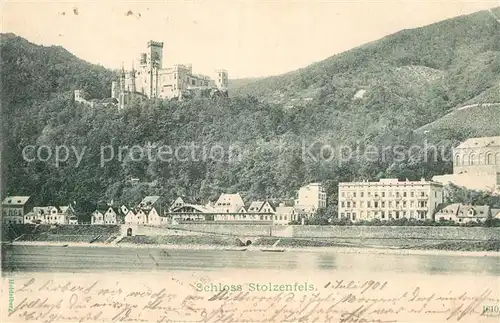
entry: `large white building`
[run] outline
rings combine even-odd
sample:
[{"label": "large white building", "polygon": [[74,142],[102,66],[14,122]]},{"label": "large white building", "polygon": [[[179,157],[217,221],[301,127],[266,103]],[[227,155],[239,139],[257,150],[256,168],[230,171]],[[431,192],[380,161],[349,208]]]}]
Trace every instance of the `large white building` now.
[{"label": "large white building", "polygon": [[500,193],[500,136],[494,137],[470,138],[453,149],[453,174],[434,176],[432,181],[436,181],[446,184],[451,183],[471,189],[488,191],[494,193]]},{"label": "large white building", "polygon": [[443,203],[443,184],[422,179],[421,181],[399,181],[396,179],[382,179],[378,182],[351,182],[339,183],[339,199],[338,210],[339,218],[346,218],[354,222],[361,220],[365,220],[369,221],[374,219],[385,220],[406,218],[420,220],[433,220],[434,213],[438,205]]},{"label": "large white building", "polygon": [[295,202],[295,206],[308,207],[315,211],[319,209],[326,207],[326,194],[324,189],[321,183],[311,183],[307,185],[302,187],[298,191],[298,197]]}]

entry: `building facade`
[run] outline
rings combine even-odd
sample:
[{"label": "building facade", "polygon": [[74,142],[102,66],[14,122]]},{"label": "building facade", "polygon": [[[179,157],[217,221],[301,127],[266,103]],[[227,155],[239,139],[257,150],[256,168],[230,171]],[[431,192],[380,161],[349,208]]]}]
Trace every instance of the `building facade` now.
[{"label": "building facade", "polygon": [[91,217],[91,224],[98,225],[114,225],[119,224],[121,223],[119,215],[120,215],[120,209],[109,206],[110,207],[95,210],[92,214]]},{"label": "building facade", "polygon": [[34,206],[32,200],[30,196],[7,196],[2,202],[2,224],[20,224],[24,223],[24,218],[26,214],[32,211]]},{"label": "building facade", "polygon": [[276,211],[273,220],[273,224],[280,225],[287,225],[290,223],[289,222],[298,220],[296,208],[292,206],[287,206],[281,205],[276,208]]},{"label": "building facade", "polygon": [[312,183],[302,187],[298,191],[298,197],[294,204],[298,206],[310,207],[316,210],[326,207],[326,193],[321,183]]},{"label": "building facade", "polygon": [[495,193],[500,193],[500,136],[494,137],[470,138],[453,149],[453,174],[435,176],[433,180],[444,184],[453,183],[453,184],[475,190],[483,190]]},{"label": "building facade", "polygon": [[43,224],[58,224],[62,225],[73,224],[78,224],[78,220],[72,205],[58,207],[54,206],[38,207],[34,207],[32,211],[26,214],[24,218],[24,223]]},{"label": "building facade", "polygon": [[345,218],[354,222],[362,220],[368,221],[378,219],[383,221],[404,218],[418,220],[433,220],[435,211],[439,204],[443,203],[443,184],[422,179],[421,181],[399,181],[396,179],[382,179],[378,182],[353,182],[339,183],[339,199],[338,210],[339,218]]},{"label": "building facade", "polygon": [[229,194],[223,193],[216,202],[215,205],[215,212],[220,213],[236,213],[241,209],[239,208],[244,207],[244,203],[242,198],[239,193],[233,194]]}]

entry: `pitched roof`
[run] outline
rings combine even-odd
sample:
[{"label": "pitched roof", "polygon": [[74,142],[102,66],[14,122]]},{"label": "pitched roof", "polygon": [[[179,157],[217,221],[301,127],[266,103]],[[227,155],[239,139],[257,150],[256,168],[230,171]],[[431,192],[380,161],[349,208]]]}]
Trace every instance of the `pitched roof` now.
[{"label": "pitched roof", "polygon": [[243,200],[240,194],[239,193],[231,194],[226,193],[222,193],[219,198],[218,201],[224,201],[239,202],[243,203]]},{"label": "pitched roof", "polygon": [[[462,205],[460,208],[457,216],[460,217],[487,217],[489,214],[489,210],[490,210],[489,206],[478,206],[466,205]],[[473,216],[469,214],[472,209],[474,212]]]},{"label": "pitched roof", "polygon": [[467,148],[488,147],[499,147],[500,145],[500,136],[495,136],[497,137],[486,137],[474,138],[470,138],[463,142],[458,146],[455,148]]},{"label": "pitched roof", "polygon": [[260,211],[260,210],[264,204],[264,201],[254,201],[252,202],[251,202],[247,210],[250,212],[256,212]]},{"label": "pitched roof", "polygon": [[175,208],[171,211],[175,213],[178,210],[185,207],[190,207],[200,212],[201,213],[210,213],[214,212],[213,208],[201,205],[193,204],[184,204],[183,206],[176,208]]},{"label": "pitched roof", "polygon": [[275,203],[271,202],[273,201],[265,200],[262,206],[263,208],[266,203],[269,204],[269,205],[274,211],[276,208],[276,207]]},{"label": "pitched roof", "polygon": [[453,215],[451,214],[457,215],[458,211],[460,208],[461,204],[459,203],[452,203],[454,204],[450,204],[445,207],[436,213],[441,215],[444,214],[449,215]]},{"label": "pitched roof", "polygon": [[50,214],[51,210],[55,208],[57,211],[57,207],[53,206],[45,206],[43,207],[34,207],[33,209],[33,213],[38,214]]},{"label": "pitched roof", "polygon": [[303,213],[311,213],[315,211],[315,207],[310,205],[296,205],[292,207],[294,208],[296,212]]},{"label": "pitched roof", "polygon": [[496,218],[494,217],[500,218],[500,209],[494,208],[496,209],[491,209],[491,213],[492,217],[493,217]]},{"label": "pitched roof", "polygon": [[175,203],[178,200],[176,199],[180,199],[182,200],[184,204],[196,204],[197,201],[193,198],[189,196],[178,196],[170,203],[171,205]]},{"label": "pitched roof", "polygon": [[19,205],[23,205],[27,203],[30,198],[30,196],[8,196],[3,200],[2,205],[7,206]]},{"label": "pitched roof", "polygon": [[283,213],[296,212],[296,211],[295,207],[291,206],[280,206],[276,208],[276,213]]},{"label": "pitched roof", "polygon": [[259,212],[260,213],[264,211],[262,210],[266,204],[270,204],[269,205],[273,211],[277,208],[276,207],[271,201],[265,200],[263,201],[255,201],[251,202],[249,206],[247,207],[247,211],[251,213],[255,213]]},{"label": "pitched roof", "polygon": [[140,205],[144,206],[148,205],[152,205],[156,203],[160,198],[160,196],[147,196],[143,198],[143,199],[140,203]]}]

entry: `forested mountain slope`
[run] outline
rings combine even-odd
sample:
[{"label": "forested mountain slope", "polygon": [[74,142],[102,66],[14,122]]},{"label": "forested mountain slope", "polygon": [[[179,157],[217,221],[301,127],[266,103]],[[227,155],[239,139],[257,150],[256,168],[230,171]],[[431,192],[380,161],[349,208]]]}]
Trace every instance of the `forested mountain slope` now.
[{"label": "forested mountain slope", "polygon": [[[417,179],[451,171],[451,162],[440,156],[425,153],[425,140],[448,149],[470,135],[500,135],[500,128],[486,127],[481,123],[456,122],[452,127],[440,127],[434,132],[415,131],[438,120],[459,106],[486,101],[500,102],[500,25],[489,12],[480,12],[412,30],[405,30],[285,75],[251,81],[236,82],[228,99],[198,99],[180,102],[162,101],[134,102],[122,112],[109,108],[92,109],[73,102],[72,90],[83,87],[95,98],[108,96],[113,72],[80,60],[61,48],[37,46],[13,35],[2,35],[0,47],[2,63],[2,123],[3,134],[2,161],[5,193],[34,195],[37,203],[54,204],[76,201],[91,204],[100,199],[128,202],[138,201],[146,194],[161,194],[171,198],[181,193],[200,199],[214,199],[222,192],[241,192],[246,198],[291,197],[299,186],[311,181],[321,181],[326,184],[329,197],[335,199],[338,182],[390,176]],[[119,146],[144,146],[148,143],[172,147],[204,147],[209,156],[194,155],[167,161],[116,157],[101,167],[101,147],[111,145],[117,153]],[[22,159],[22,149],[27,145],[65,145],[86,152],[77,168],[74,155],[58,167],[52,162],[28,162]],[[209,151],[232,148],[232,159],[220,158]],[[488,113],[490,120],[499,116],[498,109],[478,110],[477,114]],[[377,148],[376,158],[365,153],[369,146]],[[129,183],[129,178],[139,178],[139,184]],[[415,145],[422,147],[421,151],[408,149]],[[352,158],[344,157],[350,149]]]}]

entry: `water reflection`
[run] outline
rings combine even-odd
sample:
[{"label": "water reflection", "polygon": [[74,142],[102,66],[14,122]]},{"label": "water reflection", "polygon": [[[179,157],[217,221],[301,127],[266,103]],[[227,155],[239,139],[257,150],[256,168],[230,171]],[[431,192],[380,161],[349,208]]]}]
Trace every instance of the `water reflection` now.
[{"label": "water reflection", "polygon": [[331,253],[321,253],[317,255],[316,259],[317,259],[316,263],[318,268],[322,270],[330,270],[335,269],[337,268],[336,263],[335,255]]},{"label": "water reflection", "polygon": [[2,246],[3,263],[1,268],[5,271],[38,272],[50,271],[57,272],[139,271],[153,271],[200,270],[211,271],[225,268],[244,269],[297,270],[334,270],[368,272],[390,272],[435,274],[454,273],[486,273],[492,275],[500,275],[500,257],[485,257],[430,255],[364,254],[324,252],[300,252],[268,253],[257,251],[221,251],[199,250],[170,250],[139,248],[102,248],[70,247]]}]

